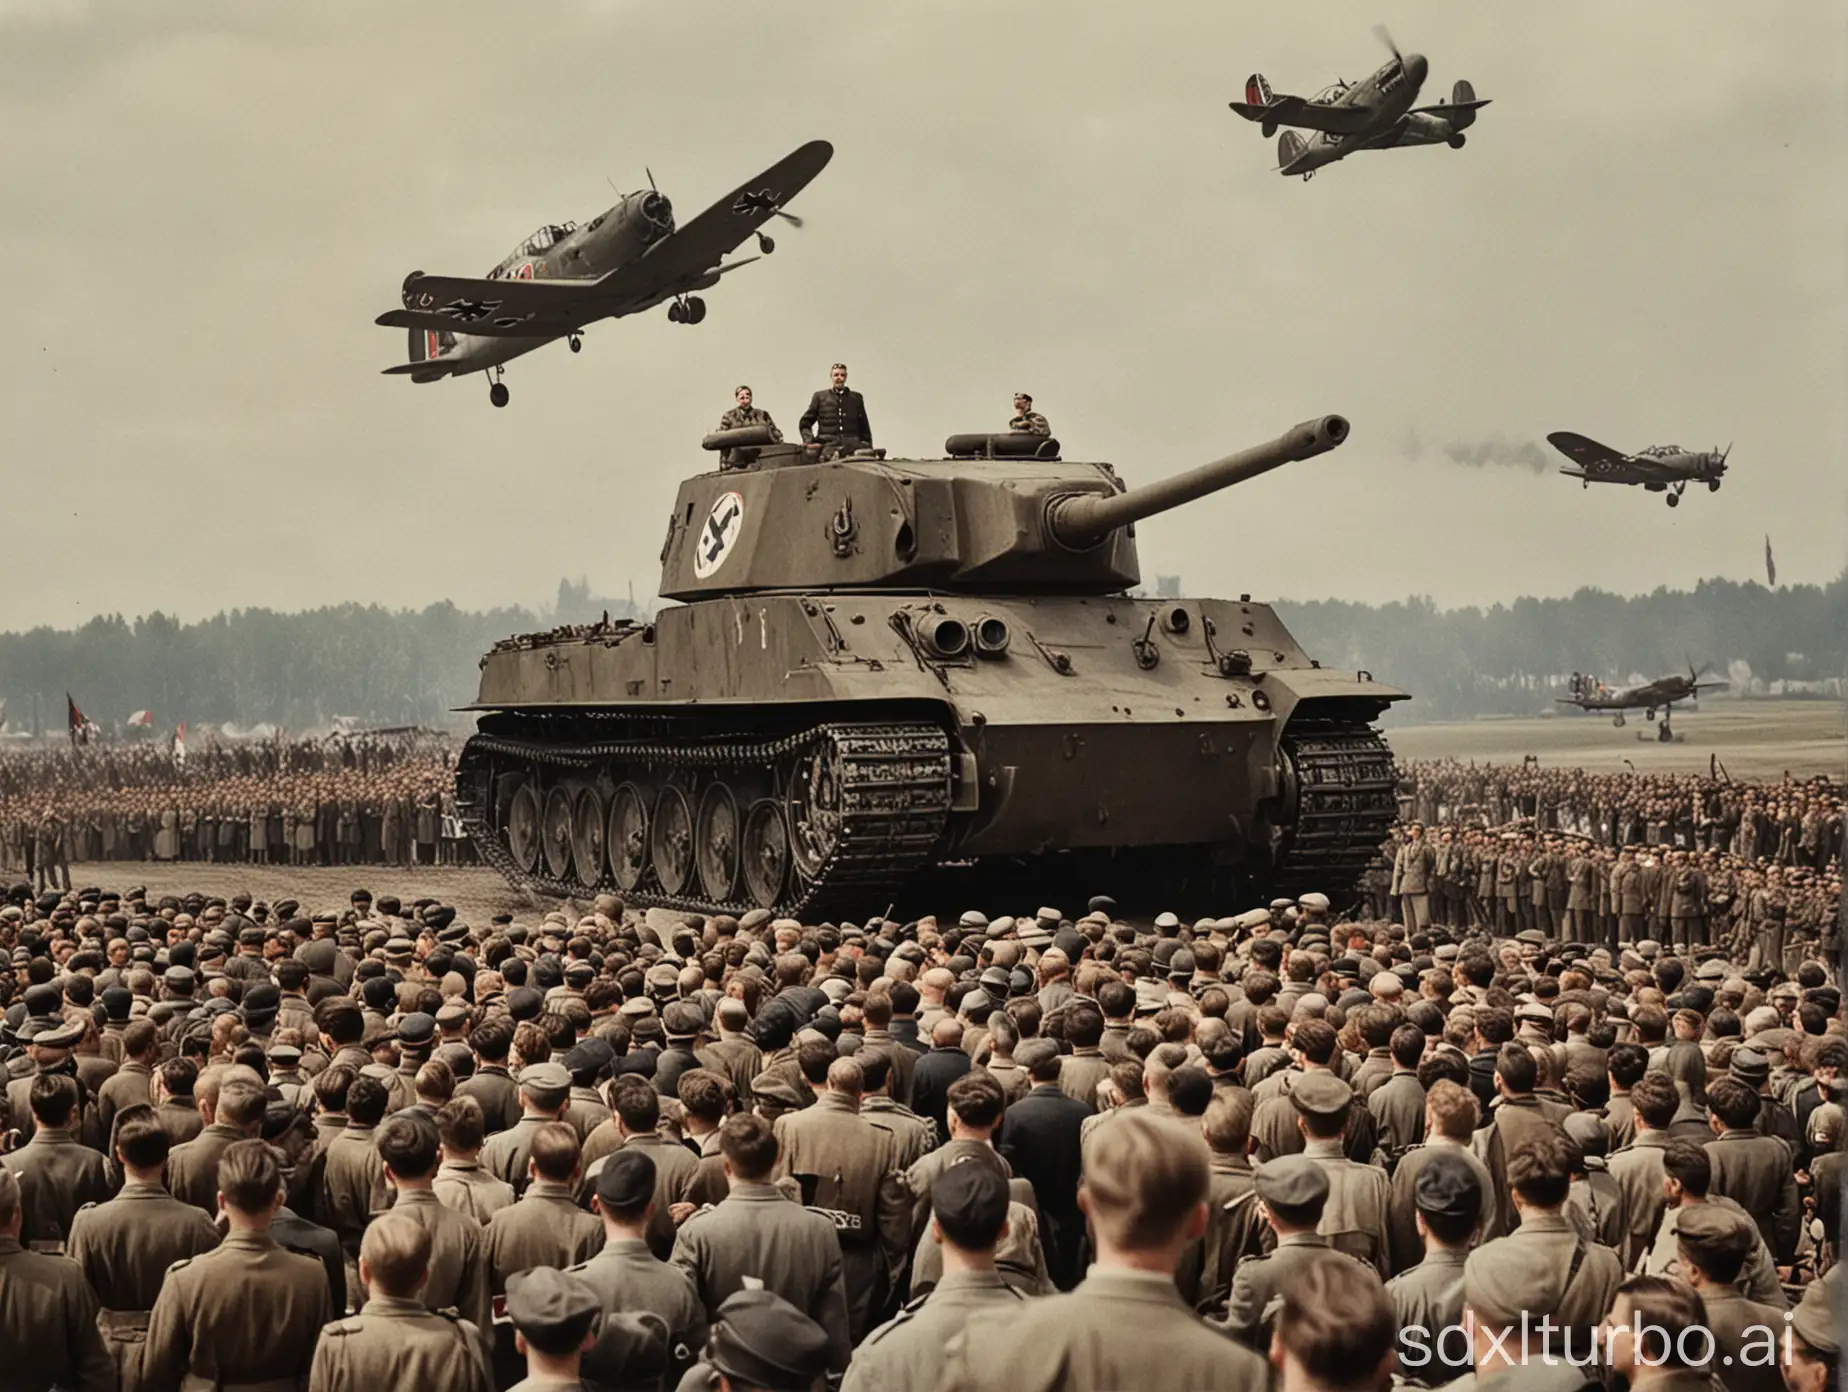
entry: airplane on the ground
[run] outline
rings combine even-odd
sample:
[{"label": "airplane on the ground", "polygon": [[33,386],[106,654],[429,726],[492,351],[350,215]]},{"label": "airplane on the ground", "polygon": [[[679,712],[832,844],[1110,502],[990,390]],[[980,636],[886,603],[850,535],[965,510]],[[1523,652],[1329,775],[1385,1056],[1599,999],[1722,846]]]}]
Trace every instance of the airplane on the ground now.
[{"label": "airplane on the ground", "polygon": [[504,363],[562,337],[578,352],[584,327],[600,319],[624,317],[668,301],[670,321],[694,325],[705,319],[706,305],[696,292],[710,288],[726,273],[761,258],[754,256],[721,264],[724,257],[755,235],[759,253],[769,255],[776,243],[759,229],[774,216],[801,226],[784,208],[828,163],[834,150],[827,141],[810,141],[676,230],[671,202],[653,187],[625,195],[613,207],[585,223],[542,226],[482,278],[431,276],[417,271],[404,280],[401,308],[379,315],[376,324],[409,330],[409,361],[383,370],[421,383],[478,372],[489,374],[491,404],[505,407],[510,393],[502,379]]},{"label": "airplane on the ground", "polygon": [[1688,450],[1676,445],[1650,446],[1630,456],[1576,433],[1562,431],[1549,434],[1547,440],[1580,467],[1560,470],[1563,475],[1580,479],[1584,488],[1594,482],[1639,485],[1652,492],[1667,492],[1666,504],[1674,508],[1690,483],[1704,482],[1710,491],[1719,491],[1731,446],[1706,452]]},{"label": "airplane on the ground", "polygon": [[1357,83],[1337,82],[1310,99],[1275,95],[1263,75],[1255,72],[1247,80],[1244,101],[1228,103],[1233,111],[1258,124],[1267,139],[1281,127],[1299,127],[1320,133],[1310,140],[1289,129],[1279,138],[1279,172],[1310,178],[1317,169],[1360,150],[1443,143],[1459,149],[1466,143],[1464,132],[1488,100],[1478,100],[1470,83],[1461,79],[1454,85],[1451,102],[1422,107],[1413,107],[1429,70],[1423,54],[1401,55],[1382,26],[1375,31],[1392,53],[1392,59],[1370,76]]},{"label": "airplane on the ground", "polygon": [[1688,675],[1673,674],[1630,688],[1608,688],[1590,675],[1575,673],[1571,685],[1572,695],[1555,698],[1557,702],[1572,705],[1586,712],[1614,712],[1613,724],[1620,728],[1626,724],[1624,711],[1643,709],[1646,720],[1654,722],[1658,708],[1663,713],[1657,736],[1659,743],[1673,739],[1670,723],[1674,703],[1680,701],[1698,702],[1699,691],[1729,686],[1725,681],[1702,682],[1690,662]]}]

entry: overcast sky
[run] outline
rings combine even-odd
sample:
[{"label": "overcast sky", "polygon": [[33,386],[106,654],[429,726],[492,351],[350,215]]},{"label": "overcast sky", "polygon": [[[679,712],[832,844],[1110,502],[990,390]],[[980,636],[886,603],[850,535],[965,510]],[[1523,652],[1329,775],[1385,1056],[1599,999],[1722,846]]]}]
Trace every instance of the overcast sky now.
[{"label": "overcast sky", "polygon": [[[0,0],[0,251],[8,285],[0,348],[0,504],[7,520],[0,628],[160,609],[197,619],[225,607],[540,603],[566,574],[650,596],[677,480],[710,464],[695,446],[745,380],[788,430],[834,358],[847,359],[883,446],[933,456],[948,433],[1001,427],[1015,388],[1031,390],[1072,458],[1109,459],[1132,484],[1193,465],[1328,410],[1354,421],[1347,447],[1141,527],[1145,574],[1179,572],[1191,593],[1480,603],[1596,585],[1625,592],[1760,575],[1767,531],[1784,581],[1832,579],[1844,560],[1844,25],[1838,4],[1321,2],[1314,6],[1061,0],[487,3],[160,4]],[[662,311],[593,327],[579,356],[556,344],[510,365],[511,407],[491,410],[482,377],[419,387],[378,373],[405,356],[404,332],[373,327],[409,270],[480,275],[539,223],[594,215],[652,170],[683,220],[804,140],[832,139],[835,161],[794,206],[808,226],[709,295],[704,325],[672,326]],[[1430,60],[1429,101],[1466,76],[1492,101],[1462,149],[1363,153],[1304,182],[1275,174],[1275,144],[1226,109],[1254,68],[1299,95],[1378,66],[1377,21]],[[1446,447],[1521,446],[1569,428],[1619,446],[1736,444],[1724,489],[1670,510],[1640,489],[1593,488],[1520,463],[1457,465]]]}]

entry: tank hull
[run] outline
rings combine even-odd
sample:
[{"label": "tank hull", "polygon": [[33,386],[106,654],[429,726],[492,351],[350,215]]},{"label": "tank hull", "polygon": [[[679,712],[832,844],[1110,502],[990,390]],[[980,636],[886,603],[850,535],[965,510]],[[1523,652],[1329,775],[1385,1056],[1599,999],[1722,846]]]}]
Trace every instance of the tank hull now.
[{"label": "tank hull", "polygon": [[458,804],[485,857],[518,884],[578,897],[613,888],[632,902],[722,912],[761,906],[792,913],[861,917],[883,910],[917,876],[944,862],[1030,861],[1068,854],[1125,856],[1196,884],[1204,871],[1238,878],[1251,890],[1351,890],[1395,816],[1391,754],[1370,723],[1404,692],[1311,662],[1269,607],[1246,600],[1157,600],[1118,595],[953,595],[903,591],[765,591],[668,607],[651,626],[600,626],[508,639],[482,660],[478,728],[458,771]]}]

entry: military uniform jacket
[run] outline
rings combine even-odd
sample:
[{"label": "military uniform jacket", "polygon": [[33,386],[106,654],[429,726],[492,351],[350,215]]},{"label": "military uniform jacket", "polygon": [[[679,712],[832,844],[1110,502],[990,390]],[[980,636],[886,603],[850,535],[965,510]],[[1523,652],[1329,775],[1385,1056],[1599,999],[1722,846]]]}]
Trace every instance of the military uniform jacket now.
[{"label": "military uniform jacket", "polygon": [[1004,1179],[1012,1179],[1012,1168],[991,1143],[964,1138],[957,1138],[917,1159],[905,1172],[905,1187],[911,1199],[910,1233],[914,1242],[926,1232],[932,1216],[931,1195],[936,1180],[951,1166],[962,1163],[978,1163],[987,1166]]},{"label": "military uniform jacket", "polygon": [[910,1249],[911,1213],[893,1136],[860,1116],[854,1102],[837,1094],[823,1093],[812,1108],[780,1117],[774,1126],[782,1146],[778,1172],[797,1178],[809,1205],[834,1212],[842,1248],[877,1245],[883,1252],[887,1273],[895,1281],[902,1272]]},{"label": "military uniform jacket", "polygon": [[1397,1156],[1424,1140],[1426,1092],[1413,1071],[1396,1071],[1368,1095],[1366,1104],[1377,1125],[1380,1145],[1389,1156]]},{"label": "military uniform jacket", "polygon": [[[910,1047],[890,1030],[867,1029],[864,1035],[863,1048],[878,1048],[888,1055],[891,1061],[887,1093],[897,1102],[909,1107],[912,1096],[912,1081],[921,1052]],[[739,1095],[749,1096],[748,1085]]]},{"label": "military uniform jacket", "polygon": [[829,387],[815,392],[799,421],[801,436],[806,441],[817,439],[830,440],[846,437],[855,438],[870,446],[873,438],[862,394],[850,388]]},{"label": "military uniform jacket", "polygon": [[1589,1334],[1603,1319],[1624,1273],[1617,1255],[1606,1247],[1585,1241],[1568,1218],[1556,1213],[1528,1213],[1511,1235],[1484,1244],[1476,1253],[1476,1261],[1509,1263],[1532,1282],[1519,1303],[1521,1309],[1552,1312],[1558,1326],[1571,1332],[1572,1348],[1585,1349]]},{"label": "military uniform jacket", "polygon": [[1661,1221],[1666,1200],[1663,1190],[1664,1176],[1663,1153],[1669,1141],[1665,1131],[1637,1131],[1632,1144],[1611,1154],[1607,1161],[1607,1169],[1623,1192],[1623,1205],[1626,1218],[1626,1240],[1618,1252],[1627,1270],[1633,1270],[1653,1239]]},{"label": "military uniform jacket", "polygon": [[1098,1048],[1084,1048],[1075,1051],[1061,1060],[1059,1086],[1065,1094],[1094,1111],[1098,1108],[1098,1085],[1110,1076],[1111,1065]]},{"label": "military uniform jacket", "polygon": [[[655,1258],[645,1239],[609,1238],[596,1256],[568,1269],[596,1289],[606,1315],[621,1313],[648,1313],[661,1317],[669,1332],[669,1355],[675,1371],[685,1368],[705,1346],[708,1328],[707,1316],[686,1270]],[[614,1386],[621,1382],[622,1366],[609,1358],[600,1361],[595,1348],[584,1359],[583,1370],[585,1377]]]},{"label": "military uniform jacket", "polygon": [[1439,1386],[1473,1367],[1469,1361],[1453,1366],[1440,1362],[1437,1349],[1441,1331],[1461,1323],[1464,1295],[1465,1250],[1439,1248],[1429,1253],[1422,1262],[1387,1281],[1385,1290],[1394,1310],[1396,1327],[1400,1330],[1400,1367],[1407,1379],[1427,1387]]},{"label": "military uniform jacket", "polygon": [[1782,1140],[1750,1131],[1728,1131],[1705,1144],[1712,1170],[1709,1195],[1731,1198],[1751,1215],[1777,1260],[1787,1262],[1794,1255],[1802,1220],[1802,1209],[1794,1177],[1794,1161],[1791,1150]]},{"label": "military uniform jacket", "polygon": [[73,1222],[66,1254],[81,1267],[103,1310],[144,1313],[152,1309],[167,1271],[174,1263],[213,1250],[222,1237],[216,1225],[195,1207],[174,1198],[160,1186],[129,1181],[113,1200],[83,1206]]},{"label": "military uniform jacket", "polygon": [[746,1038],[723,1036],[717,1040],[695,1050],[696,1057],[702,1066],[730,1080],[738,1096],[742,1098],[750,1097],[750,1085],[757,1074],[762,1055],[756,1045]]},{"label": "military uniform jacket", "polygon": [[486,1133],[490,1135],[510,1129],[518,1123],[522,1114],[517,1084],[503,1064],[483,1064],[471,1077],[457,1084],[456,1094],[473,1097],[482,1108]]},{"label": "military uniform jacket", "polygon": [[324,1212],[348,1255],[355,1258],[371,1215],[388,1207],[391,1195],[384,1181],[383,1163],[374,1147],[375,1128],[349,1125],[327,1148],[323,1174]]},{"label": "military uniform jacket", "polygon": [[20,1238],[28,1247],[41,1243],[62,1253],[76,1213],[87,1204],[106,1201],[112,1190],[103,1154],[80,1143],[70,1131],[40,1129],[25,1146],[0,1158],[1,1162],[18,1180],[24,1221]]},{"label": "military uniform jacket", "polygon": [[[1781,1347],[1785,1323],[1782,1308],[1750,1301],[1732,1289],[1709,1286],[1700,1291],[1715,1349],[1715,1375],[1727,1392],[1782,1392],[1785,1385],[1776,1359],[1762,1366],[1751,1366],[1740,1358],[1740,1350],[1748,1345],[1747,1330],[1770,1329]],[[1764,1333],[1752,1332],[1749,1341],[1753,1346],[1752,1362],[1763,1363]]]},{"label": "military uniform jacket", "polygon": [[515,1203],[515,1195],[511,1185],[484,1170],[477,1161],[444,1160],[433,1181],[433,1191],[440,1202],[484,1225],[494,1213]]},{"label": "military uniform jacket", "polygon": [[1307,1265],[1335,1250],[1320,1233],[1292,1233],[1278,1236],[1274,1250],[1268,1255],[1247,1257],[1239,1262],[1233,1274],[1224,1327],[1229,1334],[1257,1348],[1268,1348],[1270,1328],[1288,1285]]},{"label": "military uniform jacket", "polygon": [[1408,895],[1428,893],[1435,865],[1435,854],[1428,842],[1421,839],[1415,842],[1408,842],[1400,848],[1395,858],[1391,893]]},{"label": "military uniform jacket", "polygon": [[993,1271],[956,1271],[946,1273],[927,1296],[911,1302],[896,1317],[872,1330],[856,1350],[840,1392],[936,1392],[944,1366],[947,1342],[974,1315],[992,1309],[1017,1311],[1028,1299]]},{"label": "military uniform jacket", "polygon": [[869,1122],[892,1135],[897,1149],[897,1162],[900,1169],[908,1170],[933,1149],[937,1139],[935,1123],[886,1096],[867,1096],[862,1099],[860,1113]]},{"label": "military uniform jacket", "polygon": [[[1788,1298],[1779,1278],[1771,1252],[1761,1236],[1742,1266],[1733,1287],[1746,1299],[1782,1310],[1788,1308]],[[1636,1268],[1647,1275],[1680,1276],[1677,1233],[1679,1207],[1662,1212],[1653,1243],[1645,1248]],[[1731,1200],[1720,1196],[1707,1201],[1729,1208],[1743,1217],[1751,1216]]]},{"label": "military uniform jacket", "polygon": [[384,1389],[444,1389],[448,1392],[492,1392],[492,1381],[482,1355],[482,1332],[467,1320],[431,1313],[418,1300],[381,1296],[369,1300],[362,1314],[330,1324],[324,1329],[314,1354],[308,1392],[380,1392]]},{"label": "military uniform jacket", "polygon": [[1322,1167],[1330,1182],[1330,1192],[1318,1230],[1331,1246],[1375,1266],[1383,1280],[1390,1272],[1386,1237],[1389,1182],[1385,1172],[1377,1166],[1353,1162],[1344,1155],[1340,1140],[1308,1140],[1303,1153]]},{"label": "military uniform jacket", "polygon": [[813,1318],[829,1335],[832,1367],[845,1369],[851,1349],[840,1247],[833,1223],[792,1201],[772,1184],[737,1181],[723,1202],[688,1219],[680,1228],[671,1261],[689,1275],[710,1321],[727,1297],[757,1281]]},{"label": "military uniform jacket", "polygon": [[487,1256],[481,1226],[475,1220],[442,1204],[431,1189],[409,1188],[399,1190],[390,1212],[414,1219],[432,1238],[428,1279],[419,1297],[422,1304],[432,1312],[451,1308],[481,1331],[491,1330],[492,1315]]},{"label": "military uniform jacket", "polygon": [[1494,1105],[1489,1124],[1477,1132],[1475,1140],[1479,1156],[1483,1159],[1495,1181],[1494,1190],[1498,1204],[1500,1231],[1511,1231],[1516,1222],[1511,1189],[1505,1180],[1508,1158],[1528,1136],[1552,1130],[1553,1123],[1539,1099],[1531,1094],[1517,1097],[1501,1096]]},{"label": "military uniform jacket", "polygon": [[[632,1136],[620,1148],[638,1150],[648,1155],[655,1165],[654,1211],[648,1229],[649,1245],[659,1259],[666,1260],[673,1250],[675,1231],[670,1206],[687,1200],[699,1168],[699,1159],[685,1146],[657,1135]],[[580,1198],[587,1202],[603,1165],[600,1158],[595,1164],[586,1163]]]},{"label": "military uniform jacket", "polygon": [[1483,1162],[1469,1147],[1442,1140],[1434,1140],[1415,1147],[1400,1158],[1392,1176],[1388,1197],[1388,1243],[1392,1271],[1403,1272],[1418,1264],[1423,1258],[1423,1245],[1416,1228],[1415,1183],[1418,1175],[1431,1156],[1445,1150],[1461,1156],[1470,1166],[1481,1188],[1482,1208],[1476,1239],[1486,1240],[1499,1234],[1499,1211],[1496,1206],[1492,1178]]},{"label": "military uniform jacket", "polygon": [[519,1202],[494,1214],[484,1229],[486,1253],[491,1271],[492,1293],[502,1293],[508,1275],[537,1266],[563,1268],[586,1260],[603,1245],[604,1233],[600,1219],[576,1206],[570,1184],[536,1179]]},{"label": "military uniform jacket", "polygon": [[101,1084],[97,1091],[98,1122],[100,1135],[113,1139],[113,1126],[116,1113],[131,1105],[152,1105],[151,1086],[151,1071],[146,1065],[130,1061],[123,1064],[112,1076]]},{"label": "military uniform jacket", "polygon": [[172,1267],[155,1303],[143,1356],[143,1379],[152,1388],[175,1387],[188,1375],[234,1392],[239,1386],[305,1378],[309,1372],[318,1335],[331,1316],[327,1280],[319,1262],[284,1250],[267,1234],[233,1230],[215,1250]]},{"label": "military uniform jacket", "polygon": [[220,1159],[231,1144],[248,1138],[240,1128],[215,1122],[203,1128],[195,1138],[171,1149],[167,1165],[167,1186],[173,1196],[200,1209],[209,1216],[217,1215],[217,1172]]},{"label": "military uniform jacket", "polygon": [[0,1348],[5,1350],[5,1372],[0,1378],[8,1387],[37,1388],[58,1387],[77,1392],[113,1392],[117,1385],[116,1368],[100,1336],[96,1321],[98,1304],[79,1267],[67,1258],[27,1251],[11,1238],[0,1237]]}]

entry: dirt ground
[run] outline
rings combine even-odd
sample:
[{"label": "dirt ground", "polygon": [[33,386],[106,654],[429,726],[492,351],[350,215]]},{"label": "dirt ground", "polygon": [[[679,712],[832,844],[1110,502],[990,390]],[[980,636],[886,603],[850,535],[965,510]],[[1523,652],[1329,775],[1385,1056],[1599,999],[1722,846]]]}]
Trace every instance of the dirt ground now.
[{"label": "dirt ground", "polygon": [[1673,717],[1674,743],[1658,743],[1657,726],[1644,720],[1641,712],[1628,713],[1624,729],[1613,728],[1611,716],[1569,712],[1542,718],[1498,719],[1389,728],[1386,737],[1400,759],[1456,759],[1515,763],[1531,752],[1547,765],[1574,765],[1591,770],[1618,771],[1627,765],[1639,772],[1707,771],[1711,754],[1736,778],[1777,779],[1787,771],[1800,778],[1822,773],[1842,776],[1848,766],[1848,712],[1837,702],[1709,700],[1703,708],[1679,707]]}]

